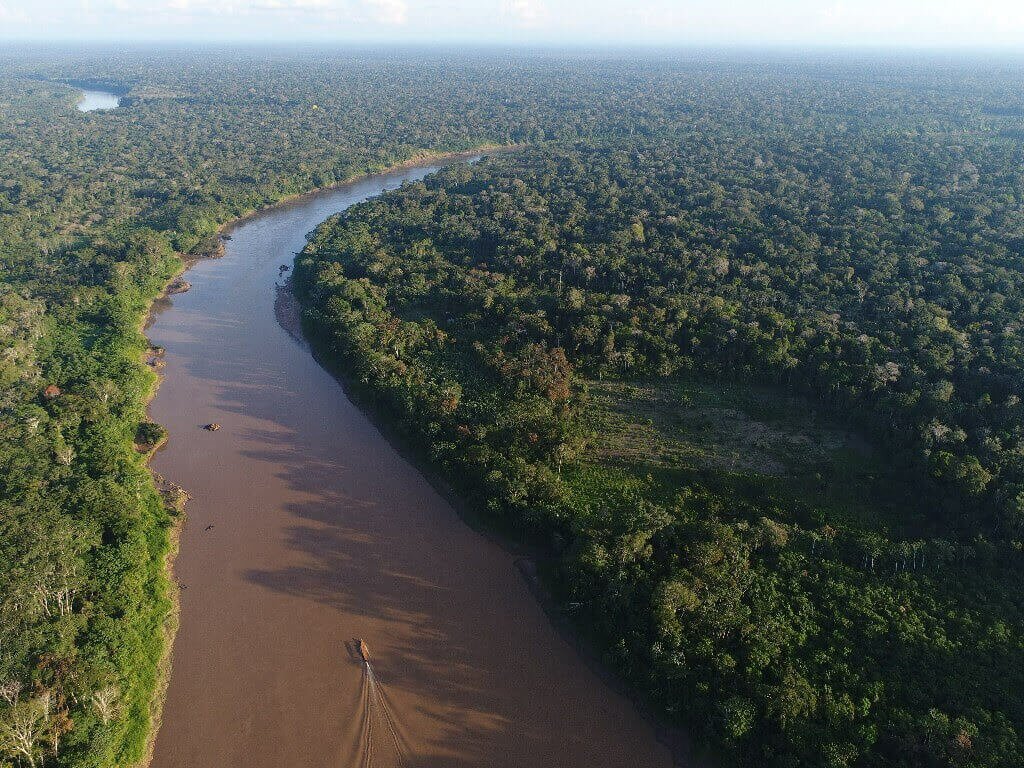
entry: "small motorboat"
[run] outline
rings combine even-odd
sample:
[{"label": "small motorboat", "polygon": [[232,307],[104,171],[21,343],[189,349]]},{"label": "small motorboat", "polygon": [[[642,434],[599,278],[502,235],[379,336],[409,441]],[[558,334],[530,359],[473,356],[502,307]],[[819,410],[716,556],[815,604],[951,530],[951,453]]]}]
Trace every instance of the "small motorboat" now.
[{"label": "small motorboat", "polygon": [[359,652],[362,658],[365,663],[369,664],[371,660],[368,646],[364,640],[360,639],[358,645]]}]

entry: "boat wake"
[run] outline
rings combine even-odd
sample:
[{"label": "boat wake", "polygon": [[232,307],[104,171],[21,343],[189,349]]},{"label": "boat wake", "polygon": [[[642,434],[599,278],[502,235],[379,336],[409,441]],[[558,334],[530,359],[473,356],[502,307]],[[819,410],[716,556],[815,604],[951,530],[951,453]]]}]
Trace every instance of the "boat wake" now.
[{"label": "boat wake", "polygon": [[404,736],[386,688],[377,676],[372,663],[368,647],[363,640],[353,641],[350,647],[363,667],[359,704],[359,723],[357,752],[358,758],[356,764],[362,768],[393,766],[408,768],[410,751],[408,741]]}]

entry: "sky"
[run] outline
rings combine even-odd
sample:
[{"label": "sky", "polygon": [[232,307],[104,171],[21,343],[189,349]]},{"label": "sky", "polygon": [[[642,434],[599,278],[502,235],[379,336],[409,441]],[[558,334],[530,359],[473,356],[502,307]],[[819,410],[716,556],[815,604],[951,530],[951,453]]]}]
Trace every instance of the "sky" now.
[{"label": "sky", "polygon": [[204,40],[382,42],[477,42],[482,43],[823,46],[1024,48],[1024,0],[659,0],[0,0],[0,39]]}]

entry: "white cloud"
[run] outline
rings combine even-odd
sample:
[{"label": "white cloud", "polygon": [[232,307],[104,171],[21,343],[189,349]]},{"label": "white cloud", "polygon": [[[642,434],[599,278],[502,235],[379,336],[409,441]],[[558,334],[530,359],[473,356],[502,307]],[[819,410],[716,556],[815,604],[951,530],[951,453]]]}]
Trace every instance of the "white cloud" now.
[{"label": "white cloud", "polygon": [[23,22],[28,20],[27,13],[22,9],[9,7],[6,3],[0,3],[0,22]]},{"label": "white cloud", "polygon": [[[242,15],[263,12],[300,12],[313,13],[331,11],[342,5],[335,0],[164,0],[163,3],[152,4],[147,8],[140,9],[135,5],[136,10],[148,10],[157,12],[172,11],[188,14],[233,15]],[[126,4],[121,0],[121,5]]]},{"label": "white cloud", "polygon": [[989,0],[985,2],[966,3],[953,0],[906,0],[890,3],[882,7],[875,4],[866,5],[845,0],[839,0],[821,8],[815,17],[821,28],[831,31],[853,33],[875,38],[924,36],[956,40],[958,36],[983,36],[987,30],[994,38],[1002,37],[1008,30],[1020,30],[1024,23],[1024,5],[1006,0]]},{"label": "white cloud", "polygon": [[549,16],[548,8],[544,0],[502,0],[502,13],[519,27],[536,27],[546,22]]},{"label": "white cloud", "polygon": [[265,16],[272,19],[284,15],[314,19],[331,18],[343,18],[353,21],[395,22],[406,17],[408,10],[407,0],[160,0],[143,4],[133,0],[104,0],[105,10],[118,12],[136,18],[175,17],[183,21],[204,16],[221,17],[229,16],[255,18]]},{"label": "white cloud", "polygon": [[134,0],[108,0],[111,6],[125,13],[131,12],[136,16],[172,16],[176,14],[182,19],[204,17],[233,17],[288,16],[313,20],[359,22],[383,25],[402,25],[408,21],[409,8],[407,0],[163,0],[142,4]]},{"label": "white cloud", "polygon": [[381,24],[390,25],[402,25],[407,23],[409,7],[406,0],[365,0],[374,21]]},{"label": "white cloud", "polygon": [[678,43],[848,43],[886,45],[997,45],[1024,46],[1024,0],[339,0],[0,0],[0,36],[75,38],[95,36],[121,39],[146,38],[312,39],[489,40],[600,41]]}]

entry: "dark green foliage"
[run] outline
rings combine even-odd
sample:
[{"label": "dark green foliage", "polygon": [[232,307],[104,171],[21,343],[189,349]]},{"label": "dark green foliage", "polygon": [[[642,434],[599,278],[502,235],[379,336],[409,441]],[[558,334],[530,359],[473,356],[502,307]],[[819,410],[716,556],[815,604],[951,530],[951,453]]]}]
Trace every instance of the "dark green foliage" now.
[{"label": "dark green foliage", "polygon": [[[334,183],[433,151],[550,138],[536,123],[540,104],[552,116],[561,97],[547,91],[555,75],[524,64],[531,88],[502,76],[506,66],[494,59],[455,72],[443,57],[388,59],[365,54],[307,57],[295,51],[272,64],[259,51],[66,54],[9,45],[0,60],[0,462],[0,689],[10,700],[0,697],[0,760],[88,766],[130,766],[144,755],[169,602],[163,566],[173,514],[164,507],[133,443],[149,448],[163,437],[142,411],[153,378],[140,363],[146,343],[138,329],[145,306],[180,267],[177,253],[204,250],[219,224],[295,193]],[[115,85],[126,97],[120,110],[85,114],[74,110],[75,92],[60,82]],[[7,725],[27,722],[35,740],[31,755],[19,753]],[[570,112],[552,127],[573,133],[583,114]],[[530,101],[509,107],[510,97],[528,92]]]},{"label": "dark green foliage", "polygon": [[[163,563],[172,519],[134,447],[161,439],[141,407],[153,380],[142,364],[141,313],[180,266],[178,254],[204,250],[221,223],[282,198],[428,153],[514,143],[548,147],[449,171],[354,212],[316,235],[298,271],[311,319],[325,341],[355,364],[359,381],[463,489],[509,527],[553,544],[555,575],[566,604],[636,682],[739,758],[758,765],[1021,765],[1021,629],[1017,543],[1024,523],[1024,464],[1020,459],[1022,187],[1018,70],[1005,63],[761,59],[481,53],[280,50],[79,52],[7,46],[0,58],[0,682],[0,759],[30,762],[12,749],[5,724],[27,721],[36,728],[36,757],[52,765],[130,766],[144,754],[169,602]],[[683,371],[738,380],[764,379],[803,393],[892,447],[894,465],[920,491],[920,502],[861,525],[748,479],[708,477],[668,492],[641,467],[612,467],[592,461],[583,377],[669,377]],[[75,112],[74,82],[105,85],[125,96],[118,111]]]},{"label": "dark green foliage", "polygon": [[154,447],[166,438],[167,434],[165,429],[161,425],[148,421],[140,424],[136,432],[135,443],[141,447]]},{"label": "dark green foliage", "polygon": [[[1018,148],[980,135],[899,140],[875,129],[843,134],[842,141],[777,128],[773,135],[733,138],[707,131],[526,150],[455,168],[350,210],[319,229],[297,262],[296,276],[311,327],[454,482],[507,527],[553,543],[550,573],[567,611],[604,646],[610,660],[674,716],[691,723],[735,763],[754,766],[1014,766],[1024,760],[1024,678],[1014,660],[1024,649],[1017,489],[1022,415],[1015,404],[1024,360],[1014,342],[1024,283],[1011,257],[1021,195]],[[878,499],[885,513],[853,516],[804,488],[798,494],[765,474],[668,471],[639,456],[605,464],[593,451],[596,415],[581,377],[677,377],[681,372],[734,382],[773,381],[873,435],[891,468],[892,500]],[[967,167],[986,169],[967,185],[957,181]],[[982,200],[988,207],[984,220],[964,214]]]}]

